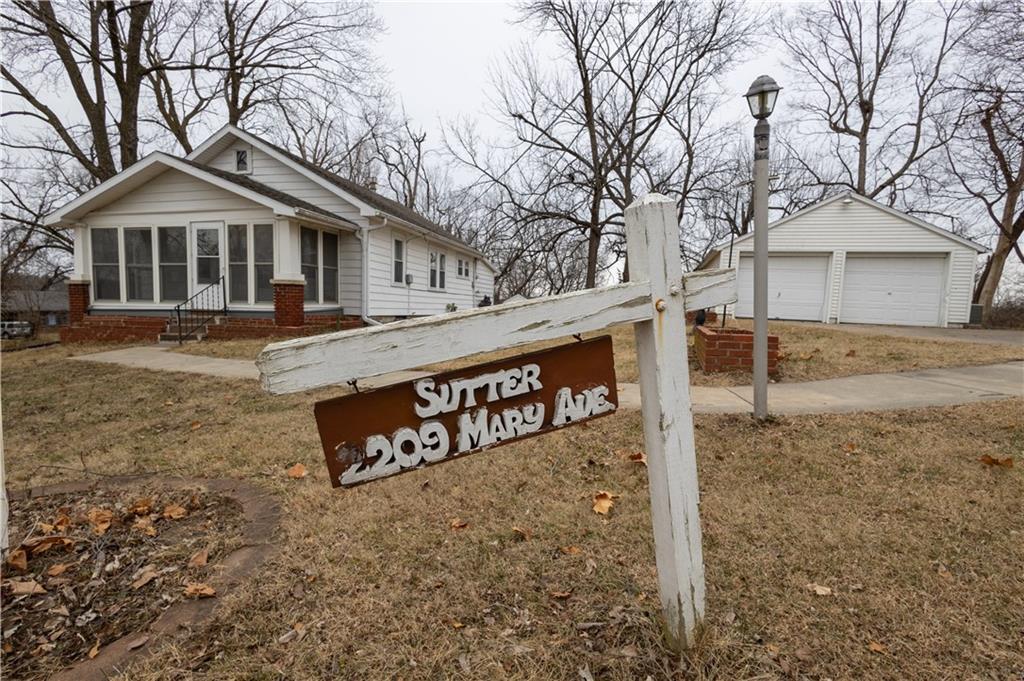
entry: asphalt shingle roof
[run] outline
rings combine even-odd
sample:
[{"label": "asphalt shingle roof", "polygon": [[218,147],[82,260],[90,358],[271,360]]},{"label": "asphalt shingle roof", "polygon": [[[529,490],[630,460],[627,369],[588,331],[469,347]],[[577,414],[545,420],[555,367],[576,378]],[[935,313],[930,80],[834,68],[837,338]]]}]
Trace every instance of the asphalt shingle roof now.
[{"label": "asphalt shingle roof", "polygon": [[355,228],[358,225],[343,217],[309,202],[276,189],[255,180],[247,176],[226,171],[186,159],[178,159],[189,165],[206,172],[294,208],[302,208],[346,223]]}]

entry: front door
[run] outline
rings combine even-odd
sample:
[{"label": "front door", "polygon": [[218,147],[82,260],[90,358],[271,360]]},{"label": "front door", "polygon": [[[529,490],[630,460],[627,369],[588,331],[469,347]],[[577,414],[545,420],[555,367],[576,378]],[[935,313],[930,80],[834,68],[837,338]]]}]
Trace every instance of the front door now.
[{"label": "front door", "polygon": [[222,309],[224,304],[222,278],[224,271],[223,257],[224,251],[224,222],[195,222],[191,224],[192,232],[192,272],[191,291],[192,295],[201,294],[194,302],[194,307],[198,309],[215,310]]}]

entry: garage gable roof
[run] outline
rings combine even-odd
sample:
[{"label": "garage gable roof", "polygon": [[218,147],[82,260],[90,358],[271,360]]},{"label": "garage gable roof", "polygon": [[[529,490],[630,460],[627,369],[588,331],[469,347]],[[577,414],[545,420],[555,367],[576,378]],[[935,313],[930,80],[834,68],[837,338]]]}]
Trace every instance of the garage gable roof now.
[{"label": "garage gable roof", "polygon": [[[826,199],[773,222],[768,225],[769,230],[779,227],[823,207],[845,199],[849,199],[874,208],[922,228],[981,253],[987,252],[989,249],[972,240],[960,236],[916,217],[852,192],[846,192]],[[753,237],[753,231],[737,238],[733,243],[745,241]],[[721,244],[714,250],[719,250],[726,244]]]}]

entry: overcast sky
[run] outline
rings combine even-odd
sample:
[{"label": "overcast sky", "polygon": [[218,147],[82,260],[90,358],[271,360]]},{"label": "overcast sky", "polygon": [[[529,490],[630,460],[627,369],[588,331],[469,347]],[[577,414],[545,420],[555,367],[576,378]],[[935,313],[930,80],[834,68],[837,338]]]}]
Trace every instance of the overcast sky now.
[{"label": "overcast sky", "polygon": [[[386,2],[377,5],[377,10],[385,25],[386,31],[380,42],[378,53],[389,74],[389,81],[411,118],[426,130],[435,144],[438,140],[439,123],[465,115],[479,119],[481,132],[493,132],[496,128],[485,121],[491,69],[501,65],[503,55],[519,43],[528,40],[534,50],[551,49],[515,21],[516,15],[512,2]],[[758,49],[752,59],[736,68],[722,85],[725,92],[734,96],[725,101],[718,117],[722,123],[745,118],[752,123],[742,96],[751,82],[761,73],[768,73],[785,85],[778,54]],[[775,119],[785,116],[785,99],[783,95]]]}]

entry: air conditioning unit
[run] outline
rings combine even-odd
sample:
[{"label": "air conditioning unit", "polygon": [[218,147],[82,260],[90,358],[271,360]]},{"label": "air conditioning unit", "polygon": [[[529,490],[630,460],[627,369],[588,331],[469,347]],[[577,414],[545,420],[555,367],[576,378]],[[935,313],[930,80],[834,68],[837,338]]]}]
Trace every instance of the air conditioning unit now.
[{"label": "air conditioning unit", "polygon": [[969,324],[972,325],[981,325],[983,320],[983,305],[979,304],[972,304],[970,309]]}]

